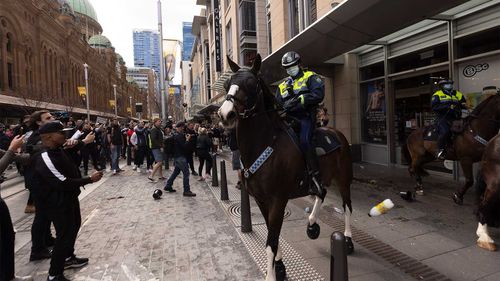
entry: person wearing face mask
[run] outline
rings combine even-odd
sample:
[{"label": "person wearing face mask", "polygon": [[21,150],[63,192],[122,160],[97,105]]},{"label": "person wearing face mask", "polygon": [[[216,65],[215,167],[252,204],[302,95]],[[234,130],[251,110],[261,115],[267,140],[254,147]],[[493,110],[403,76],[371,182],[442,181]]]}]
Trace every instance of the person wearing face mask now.
[{"label": "person wearing face mask", "polygon": [[314,148],[311,142],[316,123],[316,114],[319,104],[323,101],[325,89],[323,81],[320,76],[313,72],[302,68],[300,55],[297,52],[291,51],[284,54],[281,62],[286,71],[289,76],[279,85],[276,96],[278,101],[283,107],[287,115],[298,121],[299,125],[300,148],[305,155],[307,167],[310,178],[310,192],[322,198],[326,195],[326,191],[322,186],[319,171],[319,162]]},{"label": "person wearing face mask", "polygon": [[465,97],[461,92],[453,89],[453,80],[440,80],[438,83],[440,89],[433,94],[431,103],[432,109],[437,114],[436,123],[439,128],[438,151],[436,157],[444,161],[446,152],[445,149],[451,135],[450,130],[450,126],[453,121],[461,119],[461,109],[467,109]]}]

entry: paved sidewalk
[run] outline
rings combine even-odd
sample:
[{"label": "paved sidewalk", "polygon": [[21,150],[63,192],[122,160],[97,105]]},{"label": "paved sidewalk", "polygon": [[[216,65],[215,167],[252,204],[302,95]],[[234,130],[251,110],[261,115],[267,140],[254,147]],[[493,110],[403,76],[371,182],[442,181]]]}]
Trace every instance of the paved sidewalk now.
[{"label": "paved sidewalk", "polygon": [[[90,258],[90,264],[82,269],[65,271],[65,275],[73,280],[262,280],[262,275],[247,252],[236,232],[204,183],[191,178],[192,189],[199,196],[192,198],[182,197],[181,176],[177,179],[174,185],[178,192],[164,194],[161,200],[153,200],[152,195],[154,188],[163,188],[163,183],[150,184],[145,176],[130,169],[117,176],[110,177],[97,189],[81,201],[83,223],[76,245],[76,254]],[[16,265],[18,274],[33,274],[36,280],[45,280],[50,261],[29,262],[30,243],[16,253]]]}]

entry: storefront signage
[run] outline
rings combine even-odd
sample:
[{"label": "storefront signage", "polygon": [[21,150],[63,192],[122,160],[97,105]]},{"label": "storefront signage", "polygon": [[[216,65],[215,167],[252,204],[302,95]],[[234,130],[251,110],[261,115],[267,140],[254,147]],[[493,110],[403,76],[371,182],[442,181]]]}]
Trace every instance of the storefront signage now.
[{"label": "storefront signage", "polygon": [[464,67],[463,71],[463,75],[466,77],[471,77],[475,76],[478,72],[484,71],[489,69],[489,64],[487,63],[483,63],[479,64],[473,65],[468,65]]},{"label": "storefront signage", "polygon": [[220,19],[219,4],[219,0],[214,0],[214,29],[215,37],[214,35],[215,41],[215,58],[216,72],[220,72],[221,70],[222,59],[221,48],[221,44]]}]

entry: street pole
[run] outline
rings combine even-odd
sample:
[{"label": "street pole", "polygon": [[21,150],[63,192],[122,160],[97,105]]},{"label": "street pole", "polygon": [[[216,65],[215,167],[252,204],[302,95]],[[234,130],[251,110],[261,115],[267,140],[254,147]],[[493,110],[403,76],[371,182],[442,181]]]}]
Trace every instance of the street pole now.
[{"label": "street pole", "polygon": [[165,76],[164,71],[165,71],[164,67],[163,50],[163,36],[162,19],[161,0],[158,0],[158,27],[160,35],[160,41],[159,45],[160,49],[160,85],[161,107],[161,111],[162,115],[161,117],[164,122],[166,122],[167,116],[166,117],[165,96]]},{"label": "street pole", "polygon": [[133,116],[132,111],[132,96],[129,96],[130,106],[130,114],[131,120]]},{"label": "street pole", "polygon": [[114,104],[115,118],[119,117],[117,115],[117,94],[116,90],[117,86],[116,84],[113,84],[114,92],[114,96],[115,106]]},{"label": "street pole", "polygon": [[87,121],[90,122],[90,117],[89,100],[88,82],[88,64],[84,63],[83,66],[84,66],[85,80],[86,101],[87,111]]}]

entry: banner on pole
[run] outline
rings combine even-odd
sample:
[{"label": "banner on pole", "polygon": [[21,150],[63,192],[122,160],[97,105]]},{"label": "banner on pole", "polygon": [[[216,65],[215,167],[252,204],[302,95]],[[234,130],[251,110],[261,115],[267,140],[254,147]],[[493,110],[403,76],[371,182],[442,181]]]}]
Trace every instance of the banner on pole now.
[{"label": "banner on pole", "polygon": [[115,106],[115,100],[109,100],[109,105],[114,108]]},{"label": "banner on pole", "polygon": [[80,96],[82,96],[86,95],[86,88],[84,87],[77,87],[78,89],[78,93],[79,91]]},{"label": "banner on pole", "polygon": [[214,0],[214,4],[213,11],[214,9],[214,14],[213,21],[214,19],[215,49],[215,58],[216,72],[220,72],[222,68],[222,64],[221,43],[221,38],[220,21],[219,0]]},{"label": "banner on pole", "polygon": [[132,111],[131,107],[127,107],[127,111],[128,113],[132,113]]}]

